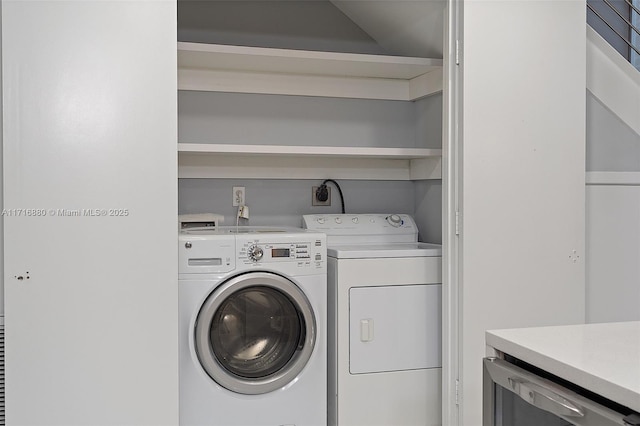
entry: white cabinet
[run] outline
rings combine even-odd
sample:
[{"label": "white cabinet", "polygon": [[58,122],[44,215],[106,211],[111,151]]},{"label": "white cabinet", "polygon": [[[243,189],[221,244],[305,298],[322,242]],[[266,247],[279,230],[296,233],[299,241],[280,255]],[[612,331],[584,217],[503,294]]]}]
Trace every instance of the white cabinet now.
[{"label": "white cabinet", "polygon": [[178,424],[177,339],[177,284],[176,55],[175,4],[171,2],[60,2],[3,1],[2,6],[2,56],[4,209],[4,277],[6,301],[6,424],[53,425]]}]

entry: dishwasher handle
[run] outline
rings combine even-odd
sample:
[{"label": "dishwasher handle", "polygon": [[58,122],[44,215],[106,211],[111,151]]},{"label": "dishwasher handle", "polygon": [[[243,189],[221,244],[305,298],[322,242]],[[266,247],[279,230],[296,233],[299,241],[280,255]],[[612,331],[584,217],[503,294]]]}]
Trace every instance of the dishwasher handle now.
[{"label": "dishwasher handle", "polygon": [[623,418],[625,425],[632,426],[640,426],[640,414],[634,413]]},{"label": "dishwasher handle", "polygon": [[519,377],[510,377],[508,380],[512,390],[522,399],[532,405],[543,410],[559,416],[576,417],[584,417],[584,409],[577,404],[569,400],[547,388],[528,381]]}]

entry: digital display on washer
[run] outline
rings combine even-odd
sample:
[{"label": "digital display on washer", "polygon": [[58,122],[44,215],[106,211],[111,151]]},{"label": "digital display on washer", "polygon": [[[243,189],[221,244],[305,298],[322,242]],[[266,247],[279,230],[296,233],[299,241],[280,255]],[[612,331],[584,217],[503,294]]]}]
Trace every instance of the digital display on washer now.
[{"label": "digital display on washer", "polygon": [[272,258],[285,257],[290,257],[290,249],[286,248],[273,248],[272,251],[272,255],[271,253]]}]

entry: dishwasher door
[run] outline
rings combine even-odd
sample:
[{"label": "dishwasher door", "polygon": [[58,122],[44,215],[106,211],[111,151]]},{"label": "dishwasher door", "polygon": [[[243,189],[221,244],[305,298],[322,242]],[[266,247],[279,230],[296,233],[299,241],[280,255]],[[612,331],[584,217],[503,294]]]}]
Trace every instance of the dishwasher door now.
[{"label": "dishwasher door", "polygon": [[483,426],[568,426],[572,425],[587,426],[635,426],[640,425],[640,415],[622,407],[611,408],[577,393],[547,378],[542,377],[504,360],[496,358],[485,358],[483,370]]}]

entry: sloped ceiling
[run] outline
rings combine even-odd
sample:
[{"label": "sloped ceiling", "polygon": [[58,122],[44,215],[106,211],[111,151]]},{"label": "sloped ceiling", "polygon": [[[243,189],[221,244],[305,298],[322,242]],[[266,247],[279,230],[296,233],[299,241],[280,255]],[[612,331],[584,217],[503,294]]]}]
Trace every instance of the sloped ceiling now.
[{"label": "sloped ceiling", "polygon": [[178,0],[178,40],[183,41],[279,48],[378,54],[388,53],[378,43],[352,20],[330,2],[325,0]]},{"label": "sloped ceiling", "polygon": [[444,12],[447,0],[330,0],[334,5],[375,40],[385,50],[394,55],[413,56],[435,58],[442,58],[443,50]]}]

